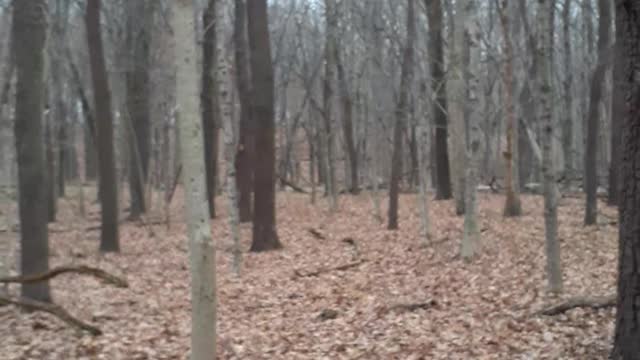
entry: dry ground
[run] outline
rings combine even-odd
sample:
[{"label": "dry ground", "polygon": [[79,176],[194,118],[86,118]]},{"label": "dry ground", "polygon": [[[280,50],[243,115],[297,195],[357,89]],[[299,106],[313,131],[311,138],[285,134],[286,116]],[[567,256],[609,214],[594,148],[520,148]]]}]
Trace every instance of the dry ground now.
[{"label": "dry ground", "polygon": [[[480,195],[481,254],[469,264],[457,258],[463,220],[455,216],[451,202],[430,202],[434,244],[421,249],[419,213],[415,195],[404,195],[401,200],[401,231],[391,232],[373,219],[370,195],[340,197],[340,212],[329,215],[325,200],[312,207],[307,196],[278,193],[278,227],[284,250],[261,254],[244,253],[242,278],[238,279],[231,274],[228,228],[224,215],[212,224],[218,251],[218,359],[605,359],[611,342],[614,310],[576,310],[554,317],[534,316],[535,312],[558,301],[545,292],[542,202],[541,197],[523,197],[525,215],[518,219],[504,219],[501,215],[503,196]],[[106,334],[95,338],[77,331],[47,314],[25,314],[12,307],[0,308],[0,359],[187,359],[190,328],[186,229],[182,220],[181,197],[177,196],[173,206],[173,222],[169,231],[164,225],[152,225],[153,237],[146,228],[130,223],[121,227],[122,254],[102,256],[97,254],[97,232],[81,230],[92,224],[80,221],[67,202],[62,204],[61,222],[51,226],[52,266],[72,263],[95,265],[126,277],[132,286],[128,289],[115,289],[88,278],[67,275],[52,281],[54,300],[79,317],[100,327]],[[602,206],[599,227],[582,227],[583,199],[562,199],[560,211],[560,230],[566,297],[578,295],[607,295],[614,292],[617,249],[615,210]],[[308,276],[304,274],[364,260],[355,267]],[[424,308],[402,309],[397,304],[428,303]],[[249,249],[249,227],[243,228],[243,247]],[[309,228],[319,231],[326,239],[311,235]],[[218,207],[225,210],[228,202],[220,197]]]}]

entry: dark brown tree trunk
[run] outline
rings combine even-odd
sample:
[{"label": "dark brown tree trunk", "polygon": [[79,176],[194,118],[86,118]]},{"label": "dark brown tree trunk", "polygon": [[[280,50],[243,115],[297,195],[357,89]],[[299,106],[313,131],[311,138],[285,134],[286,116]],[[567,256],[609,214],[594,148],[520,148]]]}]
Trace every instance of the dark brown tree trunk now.
[{"label": "dark brown tree trunk", "polygon": [[145,187],[148,177],[148,172],[150,152],[150,90],[149,86],[150,48],[152,17],[152,7],[149,1],[139,0],[127,2],[129,11],[127,22],[127,45],[130,59],[126,74],[126,86],[127,96],[126,100],[129,141],[129,179],[130,201],[130,219],[137,219],[142,214],[146,212],[145,195]]},{"label": "dark brown tree trunk", "polygon": [[251,107],[250,78],[248,58],[248,48],[246,36],[246,0],[235,0],[234,43],[235,41],[235,60],[236,82],[240,106],[240,124],[239,139],[236,157],[236,178],[238,193],[238,197],[239,217],[241,222],[249,222],[252,218],[252,209],[251,204],[253,189],[253,173],[254,139],[253,126],[251,122]]},{"label": "dark brown tree trunk", "polygon": [[250,60],[252,80],[252,90],[251,117],[256,126],[255,139],[255,155],[253,235],[251,250],[257,252],[277,249],[281,247],[276,228],[275,185],[275,164],[274,79],[268,23],[267,6],[266,0],[251,0],[247,5],[248,35],[250,50]]},{"label": "dark brown tree trunk", "polygon": [[[47,104],[45,106],[47,115],[44,116],[45,135],[44,135],[46,148],[45,152],[47,179],[47,214],[48,222],[52,223],[56,221],[57,209],[57,198],[56,179],[55,152],[53,142],[53,133],[50,112]],[[45,96],[44,95],[45,101],[47,103],[48,91],[44,90]]]},{"label": "dark brown tree trunk", "polygon": [[203,14],[203,20],[204,38],[202,42],[202,57],[201,112],[204,138],[206,179],[208,204],[211,218],[215,218],[216,214],[215,202],[217,178],[219,138],[219,115],[214,77],[215,70],[216,46],[217,39],[214,25],[216,9],[216,0],[209,0],[208,5]]},{"label": "dark brown tree trunk", "polygon": [[448,142],[448,129],[447,108],[446,85],[444,69],[444,57],[442,31],[443,31],[443,15],[442,0],[425,0],[429,24],[429,38],[428,43],[431,56],[430,66],[432,91],[436,94],[436,100],[433,106],[433,113],[435,129],[435,139],[434,143],[435,157],[436,187],[436,199],[442,200],[447,199],[451,199],[452,195],[450,173],[449,158],[447,140]]},{"label": "dark brown tree trunk", "polygon": [[101,229],[100,252],[119,252],[118,217],[118,203],[116,174],[113,143],[113,121],[111,103],[111,99],[101,34],[100,14],[101,0],[87,0],[85,19],[92,78],[97,138],[97,146],[100,182],[99,180],[99,197],[101,205]]},{"label": "dark brown tree trunk", "polygon": [[[47,3],[43,0],[33,0],[31,1],[17,1],[13,3],[12,41],[17,71],[15,114],[15,133],[18,168],[20,233],[21,249],[21,274],[28,275],[48,271],[48,244],[47,211],[46,207],[47,177],[44,155],[42,117],[44,106],[44,52],[47,30]],[[51,301],[48,281],[22,285],[22,296],[32,299],[47,302]]]},{"label": "dark brown tree trunk", "polygon": [[400,92],[396,112],[396,121],[394,126],[392,164],[389,194],[388,217],[388,223],[387,228],[391,230],[399,229],[398,214],[399,186],[402,169],[402,159],[403,155],[402,146],[402,140],[404,131],[409,113],[409,93],[413,76],[414,62],[414,46],[416,34],[414,11],[414,0],[408,0],[407,17],[407,38],[404,51],[401,73]]},{"label": "dark brown tree trunk", "polygon": [[358,157],[353,134],[353,101],[349,93],[345,71],[339,53],[339,46],[334,46],[336,69],[337,67],[338,78],[340,89],[340,100],[342,105],[343,121],[343,132],[346,151],[348,158],[350,173],[350,178],[349,191],[354,194],[359,192]]},{"label": "dark brown tree trunk", "polygon": [[609,43],[611,20],[611,5],[609,0],[598,0],[598,5],[600,14],[599,19],[598,54],[598,63],[592,76],[590,94],[589,110],[587,122],[587,136],[584,167],[585,165],[586,201],[585,216],[584,221],[585,225],[592,225],[596,223],[597,217],[597,188],[598,184],[597,173],[597,159],[599,112],[600,103],[602,98],[602,91],[604,86],[604,80],[608,62],[607,58],[609,49]]},{"label": "dark brown tree trunk", "polygon": [[638,177],[640,173],[640,85],[637,80],[637,70],[640,66],[640,2],[633,0],[617,0],[616,5],[616,32],[623,43],[617,56],[624,62],[624,81],[622,85],[624,97],[626,101],[621,124],[621,139],[620,176],[621,182],[619,202],[619,253],[616,322],[613,351],[611,358],[615,360],[637,360],[640,353],[640,308],[637,303],[640,296],[640,269],[637,262],[640,257],[640,189],[640,181]]},{"label": "dark brown tree trunk", "polygon": [[[619,205],[619,195],[620,179],[619,175],[620,159],[621,127],[624,118],[625,96],[623,89],[625,79],[624,70],[625,58],[620,54],[623,54],[624,36],[616,31],[615,52],[613,63],[613,77],[611,117],[612,126],[611,135],[611,161],[609,171],[609,181],[608,204],[614,206]],[[616,11],[615,18],[615,28],[622,30],[621,17]]]}]

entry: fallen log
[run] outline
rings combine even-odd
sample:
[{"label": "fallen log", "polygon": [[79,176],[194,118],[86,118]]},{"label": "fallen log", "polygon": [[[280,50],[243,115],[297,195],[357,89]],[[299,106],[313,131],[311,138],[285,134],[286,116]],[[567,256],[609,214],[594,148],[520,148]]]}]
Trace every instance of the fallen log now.
[{"label": "fallen log", "polygon": [[98,328],[74,317],[63,308],[57,305],[24,298],[20,299],[13,298],[0,294],[0,305],[13,305],[32,311],[40,311],[48,313],[58,318],[71,326],[87,332],[94,336],[102,335],[102,331]]},{"label": "fallen log", "polygon": [[325,273],[336,271],[344,271],[358,266],[364,263],[367,260],[361,260],[353,262],[334,267],[326,268],[322,268],[318,270],[310,272],[304,273],[298,270],[294,270],[294,274],[299,277],[315,277]]},{"label": "fallen log", "polygon": [[577,308],[581,308],[600,309],[612,307],[616,305],[617,299],[616,294],[603,297],[577,297],[569,299],[565,301],[542,310],[536,313],[540,315],[551,316],[562,314],[570,310]]},{"label": "fallen log", "polygon": [[278,174],[277,175],[278,179],[280,180],[282,184],[289,187],[295,192],[303,194],[308,194],[308,192],[304,189],[300,187],[288,180],[282,176]]},{"label": "fallen log", "polygon": [[425,302],[409,303],[401,303],[390,306],[387,310],[389,312],[413,312],[417,310],[426,310],[432,307],[437,305],[436,301],[432,299]]},{"label": "fallen log", "polygon": [[43,273],[31,275],[23,275],[4,277],[0,277],[0,283],[32,283],[44,281],[51,279],[59,275],[67,273],[71,273],[89,275],[102,280],[107,283],[120,288],[127,288],[128,284],[126,280],[108,273],[101,269],[83,265],[76,266],[60,266]]}]

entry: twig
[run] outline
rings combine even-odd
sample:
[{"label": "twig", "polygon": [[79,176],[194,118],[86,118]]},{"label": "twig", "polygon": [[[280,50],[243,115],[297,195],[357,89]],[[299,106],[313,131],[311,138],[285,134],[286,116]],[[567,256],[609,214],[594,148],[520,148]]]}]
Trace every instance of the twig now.
[{"label": "twig", "polygon": [[616,294],[603,297],[595,297],[591,298],[587,297],[578,297],[572,298],[566,301],[547,308],[540,311],[535,314],[549,316],[559,315],[575,308],[582,308],[601,309],[615,306],[617,301]]},{"label": "twig", "polygon": [[15,305],[31,311],[40,311],[48,313],[55,316],[61,320],[72,326],[90,333],[91,335],[96,336],[102,335],[102,331],[98,328],[74,317],[61,307],[57,305],[38,301],[25,298],[21,299],[17,299],[0,294],[0,305]]},{"label": "twig", "polygon": [[321,240],[325,240],[326,238],[322,233],[317,230],[313,228],[309,228],[308,231],[311,235],[317,239]]},{"label": "twig", "polygon": [[105,282],[120,288],[127,288],[128,284],[126,280],[110,274],[100,269],[83,265],[77,266],[61,266],[40,274],[17,276],[4,277],[0,278],[0,283],[34,283],[48,280],[62,274],[69,273],[84,274],[93,276],[102,280]]}]

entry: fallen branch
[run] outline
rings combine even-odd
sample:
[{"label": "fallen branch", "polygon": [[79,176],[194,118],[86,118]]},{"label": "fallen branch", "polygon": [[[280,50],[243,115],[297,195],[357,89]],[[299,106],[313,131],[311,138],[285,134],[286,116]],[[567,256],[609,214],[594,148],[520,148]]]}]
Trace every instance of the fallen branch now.
[{"label": "fallen branch", "polygon": [[536,314],[548,316],[552,316],[561,314],[576,308],[583,308],[600,309],[612,307],[616,305],[617,299],[616,294],[603,297],[596,297],[592,298],[586,297],[580,297],[572,298],[566,301],[547,308],[540,311]]},{"label": "fallen branch", "polygon": [[88,331],[91,335],[96,336],[102,335],[102,331],[98,328],[74,317],[61,307],[57,305],[38,301],[25,298],[21,299],[16,299],[0,294],[0,305],[13,305],[32,311],[40,311],[48,313],[55,316],[66,323],[81,330]]},{"label": "fallen branch", "polygon": [[27,275],[4,277],[0,278],[0,283],[34,283],[48,280],[62,274],[70,273],[90,275],[104,281],[117,287],[124,288],[128,287],[127,281],[114,275],[110,274],[103,270],[85,265],[80,265],[78,266],[60,266],[41,274]]},{"label": "fallen branch", "polygon": [[309,228],[308,231],[311,235],[317,239],[321,240],[325,240],[326,238],[322,233],[317,230],[313,228]]},{"label": "fallen branch", "polygon": [[281,183],[289,187],[294,191],[298,193],[305,194],[309,193],[308,192],[300,187],[296,185],[282,176],[278,174],[277,176]]},{"label": "fallen branch", "polygon": [[360,261],[353,262],[338,266],[329,268],[323,268],[312,272],[304,273],[298,270],[294,270],[294,274],[299,277],[315,277],[325,273],[336,271],[344,271],[358,266],[364,263],[367,260],[358,260]]},{"label": "fallen branch", "polygon": [[435,300],[430,300],[425,302],[411,303],[404,303],[396,304],[391,306],[386,310],[389,312],[395,311],[396,312],[413,312],[417,310],[426,310],[438,304]]}]

